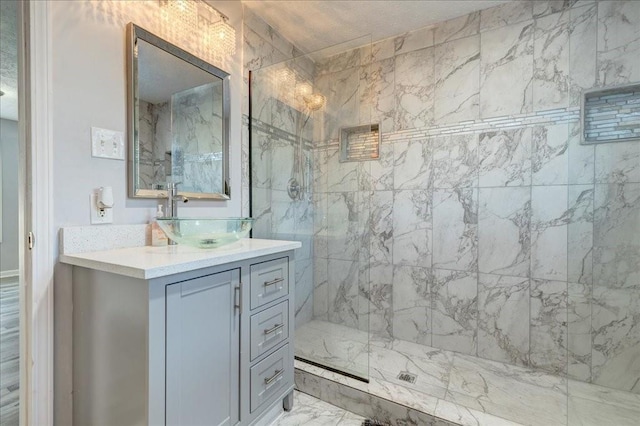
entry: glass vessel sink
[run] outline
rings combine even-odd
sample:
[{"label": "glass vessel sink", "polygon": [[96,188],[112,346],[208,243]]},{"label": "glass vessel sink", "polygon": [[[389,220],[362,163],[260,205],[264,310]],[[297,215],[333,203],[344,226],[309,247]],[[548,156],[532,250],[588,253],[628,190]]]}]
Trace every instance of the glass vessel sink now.
[{"label": "glass vessel sink", "polygon": [[160,227],[170,239],[180,244],[201,248],[215,248],[235,242],[247,236],[252,226],[254,219],[249,218],[159,218],[157,220]]}]

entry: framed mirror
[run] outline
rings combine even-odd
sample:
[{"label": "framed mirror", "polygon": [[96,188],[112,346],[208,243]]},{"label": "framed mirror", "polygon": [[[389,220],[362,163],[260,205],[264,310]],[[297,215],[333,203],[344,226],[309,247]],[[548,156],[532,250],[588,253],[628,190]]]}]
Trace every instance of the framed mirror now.
[{"label": "framed mirror", "polygon": [[178,183],[179,194],[192,199],[226,200],[230,198],[229,175],[229,74],[130,22],[127,27],[128,139],[129,149],[128,166],[129,196],[133,198],[167,198],[167,183]]}]

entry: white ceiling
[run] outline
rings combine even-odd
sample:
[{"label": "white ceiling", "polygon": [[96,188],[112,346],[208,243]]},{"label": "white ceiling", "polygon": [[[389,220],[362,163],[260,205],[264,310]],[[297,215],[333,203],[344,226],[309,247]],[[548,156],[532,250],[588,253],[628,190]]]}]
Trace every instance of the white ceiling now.
[{"label": "white ceiling", "polygon": [[[242,2],[295,45],[309,53],[364,36],[370,35],[373,42],[424,27],[478,10],[509,2],[505,0],[396,0],[390,1],[352,0],[348,1],[334,0],[263,0]],[[16,1],[0,1],[0,89],[6,94],[0,98],[0,117],[14,120],[18,119],[17,98],[17,32]],[[152,98],[161,98],[160,93],[154,93]]]},{"label": "white ceiling", "polygon": [[18,117],[17,90],[17,2],[13,1],[0,1],[0,90],[4,92],[4,96],[0,96],[0,118],[8,119],[17,121]]},{"label": "white ceiling", "polygon": [[315,1],[303,0],[273,0],[251,1],[243,0],[243,4],[264,20],[297,47],[307,52],[312,52],[370,34],[373,42],[401,34],[476,11],[508,2],[503,0],[400,0],[388,1],[352,0],[348,1],[334,0]]}]

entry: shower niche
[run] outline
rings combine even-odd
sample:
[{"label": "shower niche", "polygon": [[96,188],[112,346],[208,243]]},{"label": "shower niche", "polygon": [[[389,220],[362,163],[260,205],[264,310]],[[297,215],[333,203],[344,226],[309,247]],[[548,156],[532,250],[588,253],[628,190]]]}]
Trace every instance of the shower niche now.
[{"label": "shower niche", "polygon": [[640,141],[640,84],[634,84],[584,91],[582,99],[581,117],[582,131],[582,144],[592,144],[615,142]]},{"label": "shower niche", "polygon": [[353,161],[379,160],[381,135],[379,129],[379,124],[364,125],[352,127],[342,128],[340,135],[340,162]]}]

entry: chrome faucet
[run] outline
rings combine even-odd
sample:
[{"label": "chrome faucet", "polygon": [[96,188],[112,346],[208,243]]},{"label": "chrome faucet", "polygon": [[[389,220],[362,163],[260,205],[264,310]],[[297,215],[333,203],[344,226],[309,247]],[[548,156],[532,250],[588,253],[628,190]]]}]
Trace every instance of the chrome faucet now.
[{"label": "chrome faucet", "polygon": [[187,197],[178,194],[178,183],[171,182],[167,184],[167,198],[166,207],[165,211],[168,216],[172,218],[177,218],[177,213],[178,201],[182,200],[185,204],[189,201]]},{"label": "chrome faucet", "polygon": [[[167,198],[165,211],[169,218],[177,218],[178,214],[178,203],[181,199],[185,204],[189,201],[187,197],[178,194],[178,183],[170,182],[167,186]],[[176,245],[177,243],[169,238],[169,245]]]}]

